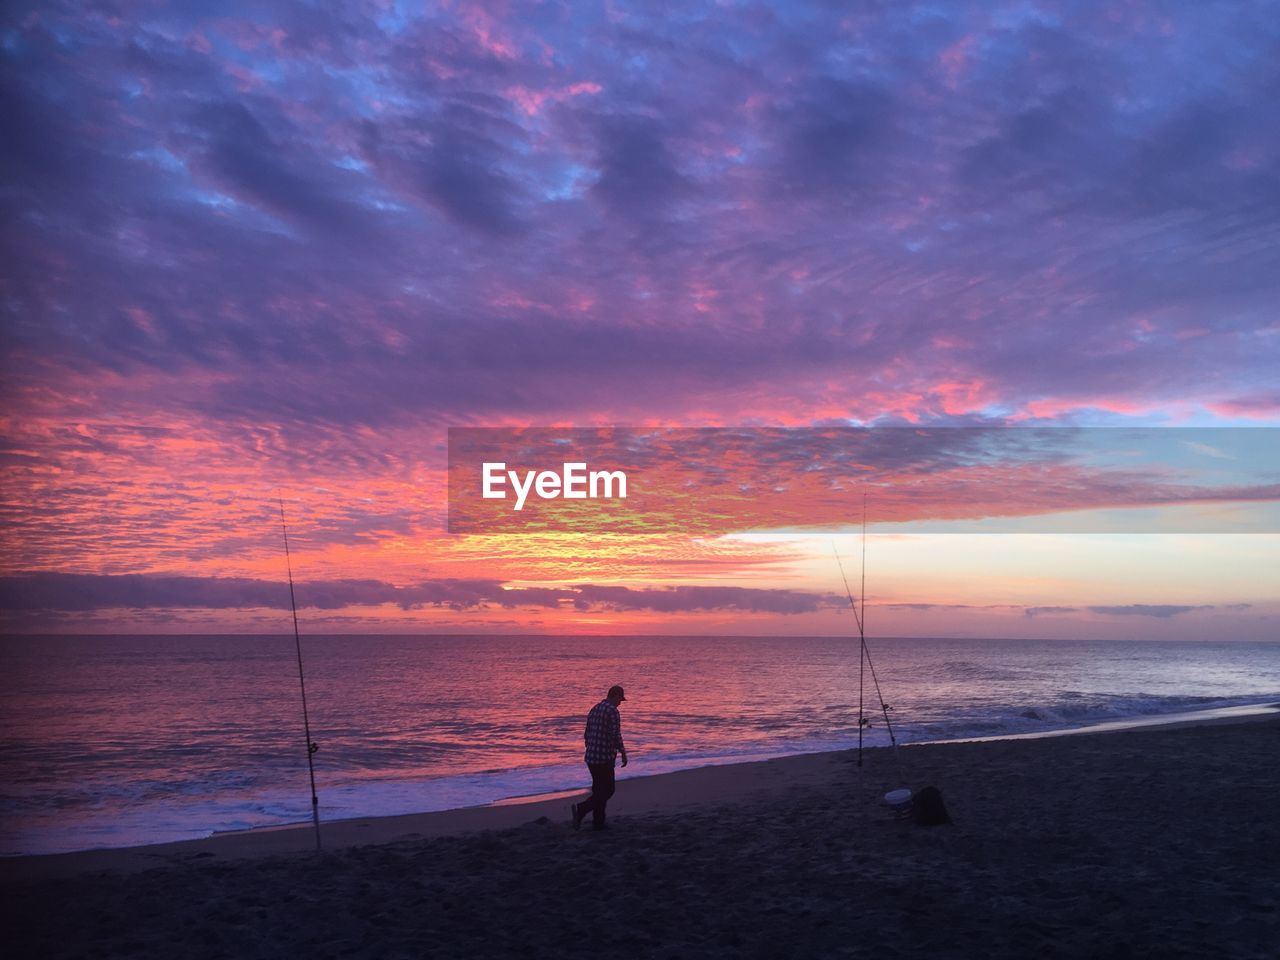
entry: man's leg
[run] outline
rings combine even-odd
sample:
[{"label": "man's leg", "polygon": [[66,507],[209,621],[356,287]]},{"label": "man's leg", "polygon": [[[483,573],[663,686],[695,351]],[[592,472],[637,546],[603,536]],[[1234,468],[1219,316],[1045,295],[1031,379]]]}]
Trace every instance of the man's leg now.
[{"label": "man's leg", "polygon": [[575,828],[593,809],[595,801],[597,782],[597,777],[595,765],[588,764],[588,768],[592,778],[592,794],[585,800],[574,805],[574,818]]},{"label": "man's leg", "polygon": [[[589,801],[589,809],[593,817],[593,828],[599,830],[605,828],[607,802],[615,792],[615,771],[613,763],[588,765],[592,775],[592,795]],[[588,810],[583,810],[584,817]]]}]

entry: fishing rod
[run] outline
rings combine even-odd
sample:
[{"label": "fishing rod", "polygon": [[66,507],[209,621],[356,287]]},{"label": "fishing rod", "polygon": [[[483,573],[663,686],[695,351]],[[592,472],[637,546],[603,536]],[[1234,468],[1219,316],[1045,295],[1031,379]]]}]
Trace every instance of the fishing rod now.
[{"label": "fishing rod", "polygon": [[866,544],[867,494],[864,486],[861,532],[860,597],[862,604],[862,618],[859,622],[860,636],[859,704],[859,752],[858,763],[861,768],[863,731],[868,722],[863,718],[864,680],[864,664],[870,664],[869,650],[866,645],[865,636],[866,590]]},{"label": "fishing rod", "polygon": [[859,734],[858,743],[858,754],[857,763],[860,768],[863,762],[863,736],[867,721],[864,715],[864,671],[866,660],[865,634],[862,618],[852,595],[838,550],[833,542],[833,551],[859,631],[860,645],[859,696],[858,727]]},{"label": "fishing rod", "polygon": [[309,723],[298,618],[291,568],[291,559],[282,497],[279,502],[284,543],[293,621],[301,695],[305,739],[310,783],[313,820],[317,853],[322,850],[318,806],[313,757],[320,747],[312,740]]},{"label": "fishing rod", "polygon": [[852,595],[840,556],[833,542],[833,548],[843,583],[859,629],[860,649],[859,694],[859,732],[858,767],[862,767],[863,732],[868,723],[864,715],[864,669],[869,669],[893,750],[895,765],[901,779],[901,767],[899,751],[889,714],[889,706],[885,703],[865,637],[866,581],[866,496],[864,492],[863,505],[861,553],[862,557],[861,576],[862,614],[859,614],[858,607]]}]

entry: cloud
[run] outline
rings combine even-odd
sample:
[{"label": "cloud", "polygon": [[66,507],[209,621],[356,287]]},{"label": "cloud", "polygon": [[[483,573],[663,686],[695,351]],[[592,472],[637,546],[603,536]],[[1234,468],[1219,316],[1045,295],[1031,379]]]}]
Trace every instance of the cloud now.
[{"label": "cloud", "polygon": [[422,200],[460,229],[497,237],[521,229],[522,187],[511,171],[519,166],[518,152],[526,146],[524,131],[506,115],[508,104],[497,96],[452,97],[434,108],[430,116],[362,120],[357,133],[361,153],[394,191]]},{"label": "cloud", "polygon": [[1030,606],[1023,609],[1025,617],[1032,618],[1043,615],[1054,615],[1072,613],[1078,612],[1080,608],[1071,606]]},{"label": "cloud", "polygon": [[[1185,4],[1150,14],[1093,0],[992,15],[922,3],[872,4],[853,18],[841,4],[803,2],[780,9],[692,2],[677,20],[636,4],[612,18],[517,1],[499,17],[471,4],[384,13],[357,3],[310,11],[230,0],[215,18],[177,6],[157,18],[86,16],[83,5],[54,1],[14,19],[4,41],[0,109],[5,175],[0,350],[11,488],[22,491],[3,550],[5,570],[85,565],[164,539],[139,570],[197,561],[173,543],[204,524],[169,532],[177,501],[217,498],[302,464],[316,489],[349,489],[359,477],[392,486],[428,470],[445,423],[794,423],[1020,417],[1065,422],[1212,417],[1275,420],[1280,128],[1273,17],[1268,3]],[[441,507],[441,502],[349,516],[344,537],[375,539]],[[113,434],[96,459],[77,429]]]},{"label": "cloud", "polygon": [[645,218],[661,211],[691,186],[677,170],[665,142],[660,124],[654,119],[642,116],[614,115],[600,118],[596,126],[598,180],[592,189],[610,211],[621,216]]},{"label": "cloud", "polygon": [[1127,605],[1115,605],[1091,606],[1087,609],[1094,613],[1107,615],[1130,616],[1139,616],[1161,618],[1169,618],[1193,611],[1215,609],[1214,605],[1129,604]]},{"label": "cloud", "polygon": [[773,123],[781,154],[776,174],[789,193],[807,194],[846,193],[864,197],[883,183],[888,172],[882,167],[896,116],[902,116],[891,94],[875,84],[822,77],[814,79],[805,91],[775,105]]},{"label": "cloud", "polygon": [[192,159],[204,169],[214,184],[245,203],[322,234],[339,234],[348,240],[357,235],[368,241],[375,218],[344,196],[347,189],[341,169],[324,170],[308,162],[307,153],[288,139],[291,125],[278,112],[270,118],[277,134],[269,133],[263,122],[241,101],[220,101],[201,106],[192,121],[204,142],[202,154],[198,149]]},{"label": "cloud", "polygon": [[[441,579],[401,587],[375,580],[340,579],[296,583],[295,593],[299,607],[333,611],[356,606],[393,604],[407,610],[425,607],[441,607],[458,610],[486,607],[556,608],[567,604],[579,610],[614,610],[671,612],[718,611],[789,614],[808,613],[836,604],[838,597],[790,590],[700,586],[639,589],[589,584],[554,588],[510,587],[495,579]],[[222,610],[259,608],[288,610],[290,602],[287,584],[257,579],[153,575],[92,575],[53,573],[28,573],[0,577],[0,609],[8,612],[172,609],[183,608]]]},{"label": "cloud", "polygon": [[1253,604],[1243,603],[1221,605],[1128,604],[1124,605],[1095,605],[1086,607],[1066,606],[1034,606],[1024,608],[1024,615],[1030,618],[1045,615],[1072,614],[1086,611],[1109,616],[1136,616],[1166,619],[1178,616],[1186,613],[1221,609],[1233,612],[1241,612],[1251,608]]},{"label": "cloud", "polygon": [[833,594],[821,595],[791,590],[703,586],[686,586],[638,589],[622,587],[584,585],[576,590],[575,605],[582,609],[601,608],[617,610],[648,610],[661,612],[724,611],[789,614],[808,613],[839,604],[839,598]]}]

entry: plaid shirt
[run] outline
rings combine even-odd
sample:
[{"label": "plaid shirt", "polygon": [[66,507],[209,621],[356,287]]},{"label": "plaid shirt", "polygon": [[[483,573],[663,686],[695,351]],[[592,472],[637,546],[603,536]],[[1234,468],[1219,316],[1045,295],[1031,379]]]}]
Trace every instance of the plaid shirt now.
[{"label": "plaid shirt", "polygon": [[614,764],[618,752],[623,746],[620,729],[620,711],[606,699],[594,706],[587,716],[584,738],[586,747],[585,760],[587,764]]}]

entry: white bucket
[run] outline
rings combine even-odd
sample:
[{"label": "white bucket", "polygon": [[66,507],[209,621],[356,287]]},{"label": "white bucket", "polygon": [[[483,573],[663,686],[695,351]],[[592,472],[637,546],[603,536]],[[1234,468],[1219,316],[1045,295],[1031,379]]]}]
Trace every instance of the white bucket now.
[{"label": "white bucket", "polygon": [[884,795],[884,800],[893,812],[899,815],[904,815],[910,812],[912,801],[912,790],[905,788],[890,791]]}]

